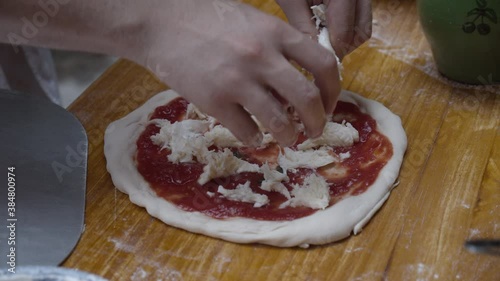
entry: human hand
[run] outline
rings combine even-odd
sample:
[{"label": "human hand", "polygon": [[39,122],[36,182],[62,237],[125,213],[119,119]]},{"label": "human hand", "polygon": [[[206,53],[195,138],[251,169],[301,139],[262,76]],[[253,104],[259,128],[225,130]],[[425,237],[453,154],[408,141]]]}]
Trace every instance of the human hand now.
[{"label": "human hand", "polygon": [[312,15],[310,8],[313,5],[326,4],[326,15],[327,27],[330,33],[330,39],[337,55],[342,59],[346,55],[354,50],[370,38],[372,33],[372,17],[371,0],[276,0],[286,14],[291,25],[304,33],[314,36],[318,33],[314,23],[311,19]]},{"label": "human hand", "polygon": [[[219,0],[222,6],[217,7],[212,1],[196,0],[158,1],[151,14],[143,37],[147,38],[142,46],[131,58],[141,64],[150,67],[161,79],[204,112],[215,117],[238,138],[247,144],[257,146],[262,138],[257,125],[251,118],[250,113],[254,115],[282,145],[292,145],[298,136],[295,127],[280,100],[284,99],[294,107],[305,127],[308,137],[317,137],[322,133],[326,120],[325,112],[332,113],[340,92],[340,85],[336,60],[333,54],[322,47],[314,40],[277,18],[265,14],[247,5],[236,2]],[[315,83],[308,80],[287,60],[293,60],[315,76]],[[280,97],[275,97],[270,91],[277,93]]]}]

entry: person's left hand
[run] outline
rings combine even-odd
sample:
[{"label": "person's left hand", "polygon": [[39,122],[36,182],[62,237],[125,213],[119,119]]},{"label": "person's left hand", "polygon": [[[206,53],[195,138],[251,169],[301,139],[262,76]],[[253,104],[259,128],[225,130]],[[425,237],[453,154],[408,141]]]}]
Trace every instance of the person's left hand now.
[{"label": "person's left hand", "polygon": [[326,4],[326,15],[327,27],[330,33],[330,40],[338,57],[342,59],[346,55],[353,51],[371,37],[372,29],[372,17],[371,0],[276,0],[286,14],[290,24],[302,32],[310,35],[314,37],[317,33],[310,8],[313,5]]}]

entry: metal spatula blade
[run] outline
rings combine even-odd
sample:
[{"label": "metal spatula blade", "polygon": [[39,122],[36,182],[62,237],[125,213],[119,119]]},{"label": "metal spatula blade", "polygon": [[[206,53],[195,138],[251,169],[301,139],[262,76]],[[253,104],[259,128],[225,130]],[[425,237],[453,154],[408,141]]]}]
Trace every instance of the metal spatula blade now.
[{"label": "metal spatula blade", "polygon": [[[15,266],[42,265],[58,265],[65,259],[75,246],[84,228],[84,213],[88,143],[84,128],[72,114],[45,99],[30,95],[0,90],[0,182],[2,186],[0,190],[0,268]],[[8,208],[11,201],[8,186],[8,176],[15,178],[15,210],[14,215]]]}]

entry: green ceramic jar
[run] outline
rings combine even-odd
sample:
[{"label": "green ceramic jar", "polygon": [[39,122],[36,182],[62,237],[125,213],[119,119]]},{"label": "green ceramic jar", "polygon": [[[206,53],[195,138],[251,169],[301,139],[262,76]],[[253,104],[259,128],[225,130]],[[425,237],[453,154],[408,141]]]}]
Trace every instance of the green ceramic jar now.
[{"label": "green ceramic jar", "polygon": [[500,0],[417,0],[420,19],[425,35],[430,44],[439,71],[445,76],[453,80],[471,84],[491,84],[500,83]]}]

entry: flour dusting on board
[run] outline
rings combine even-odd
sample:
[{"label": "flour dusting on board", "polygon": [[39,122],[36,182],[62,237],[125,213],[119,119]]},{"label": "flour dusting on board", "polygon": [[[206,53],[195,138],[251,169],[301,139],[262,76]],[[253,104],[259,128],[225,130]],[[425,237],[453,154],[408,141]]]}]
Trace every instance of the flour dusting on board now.
[{"label": "flour dusting on board", "polygon": [[480,235],[481,233],[482,232],[478,229],[470,229],[469,234],[469,238],[473,238]]},{"label": "flour dusting on board", "polygon": [[168,269],[168,270],[162,277],[157,279],[157,281],[161,281],[165,280],[172,281],[179,281],[183,280],[182,274],[178,271],[170,269]]},{"label": "flour dusting on board", "polygon": [[382,277],[384,276],[384,272],[373,271],[364,273],[363,274],[353,278],[351,281],[363,281],[378,280]]},{"label": "flour dusting on board", "polygon": [[[449,79],[440,74],[434,61],[430,47],[423,34],[415,37],[413,33],[403,34],[398,32],[398,38],[391,38],[391,33],[383,32],[389,23],[384,20],[379,21],[375,19],[373,23],[373,28],[372,37],[368,42],[368,46],[375,49],[379,52],[410,65],[445,84],[449,85],[455,88],[466,89],[475,89],[495,93],[500,92],[500,87],[496,85],[470,85],[456,82]],[[491,77],[478,77],[478,83],[487,84]],[[373,18],[384,17],[375,13]],[[421,33],[419,26],[416,30]],[[402,77],[406,75],[403,72]]]},{"label": "flour dusting on board", "polygon": [[116,238],[108,238],[108,241],[113,243],[116,249],[118,249],[122,251],[130,253],[134,252],[135,248],[135,246],[130,244],[128,244]]},{"label": "flour dusting on board", "polygon": [[[108,238],[108,241],[113,243],[116,249],[129,253],[134,253],[134,261],[142,266],[138,267],[130,277],[130,281],[137,281],[151,279],[151,276],[149,276],[148,272],[152,273],[156,276],[162,277],[156,280],[161,280],[178,281],[183,280],[181,273],[177,270],[166,267],[165,264],[161,264],[158,262],[154,261],[155,257],[153,256],[149,256],[145,257],[139,254],[141,252],[136,250],[136,246],[125,242],[122,239],[113,237],[114,238]],[[125,277],[121,275],[117,278],[122,278]]]},{"label": "flour dusting on board", "polygon": [[[134,253],[137,251],[135,250],[136,246],[135,245],[129,244],[118,238],[108,238],[108,241],[113,243],[116,249],[130,253]],[[187,260],[199,260],[200,258],[196,256],[192,256],[184,255],[168,250],[162,250],[161,252],[161,256],[167,255],[171,257],[174,257]]]},{"label": "flour dusting on board", "polygon": [[223,256],[217,256],[214,260],[217,265],[217,271],[218,273],[222,273],[223,271],[227,271],[228,269],[228,265],[232,260],[233,259]]},{"label": "flour dusting on board", "polygon": [[425,281],[429,280],[435,276],[437,275],[434,271],[434,266],[428,265],[422,263],[419,263],[415,264],[411,264],[406,266],[405,268],[406,276],[411,276],[411,280],[421,281]]},{"label": "flour dusting on board", "polygon": [[353,249],[352,247],[347,249],[343,252],[349,253],[361,251],[365,248],[361,247],[360,247]]},{"label": "flour dusting on board", "polygon": [[[194,256],[184,255],[173,250],[163,250],[152,253],[144,257],[138,249],[138,245],[134,245],[126,242],[124,238],[110,237],[107,241],[114,244],[115,249],[129,253],[133,253],[133,263],[138,264],[139,265],[130,276],[130,281],[151,280],[158,280],[179,281],[184,280],[184,277],[191,276],[195,276],[200,280],[214,281],[218,279],[213,276],[207,276],[211,273],[202,271],[188,270],[182,273],[176,269],[170,268],[164,264],[157,261],[158,260],[164,260],[164,256],[169,256],[167,257],[193,261],[199,260],[204,255]],[[214,257],[212,264],[215,268],[215,272],[219,274],[227,271],[231,263],[232,259],[224,254],[219,254]],[[118,279],[123,279],[123,273],[116,272],[115,275]],[[124,237],[128,236],[128,233],[124,233]],[[186,276],[182,277],[184,273]]]},{"label": "flour dusting on board", "polygon": [[423,94],[425,94],[426,90],[427,89],[421,88],[417,90],[416,89],[414,96],[417,97]]},{"label": "flour dusting on board", "polygon": [[131,279],[132,281],[139,280],[145,280],[145,279],[148,275],[146,271],[141,267],[140,267],[136,269],[136,270],[131,277]]},{"label": "flour dusting on board", "polygon": [[[124,280],[139,281],[146,280],[169,281],[180,281],[184,280],[181,272],[172,268],[169,268],[167,265],[152,261],[147,258],[143,257],[138,257],[141,265],[138,267],[130,277],[121,275],[118,276],[115,274],[118,280]],[[156,276],[156,279],[152,278]]]}]

